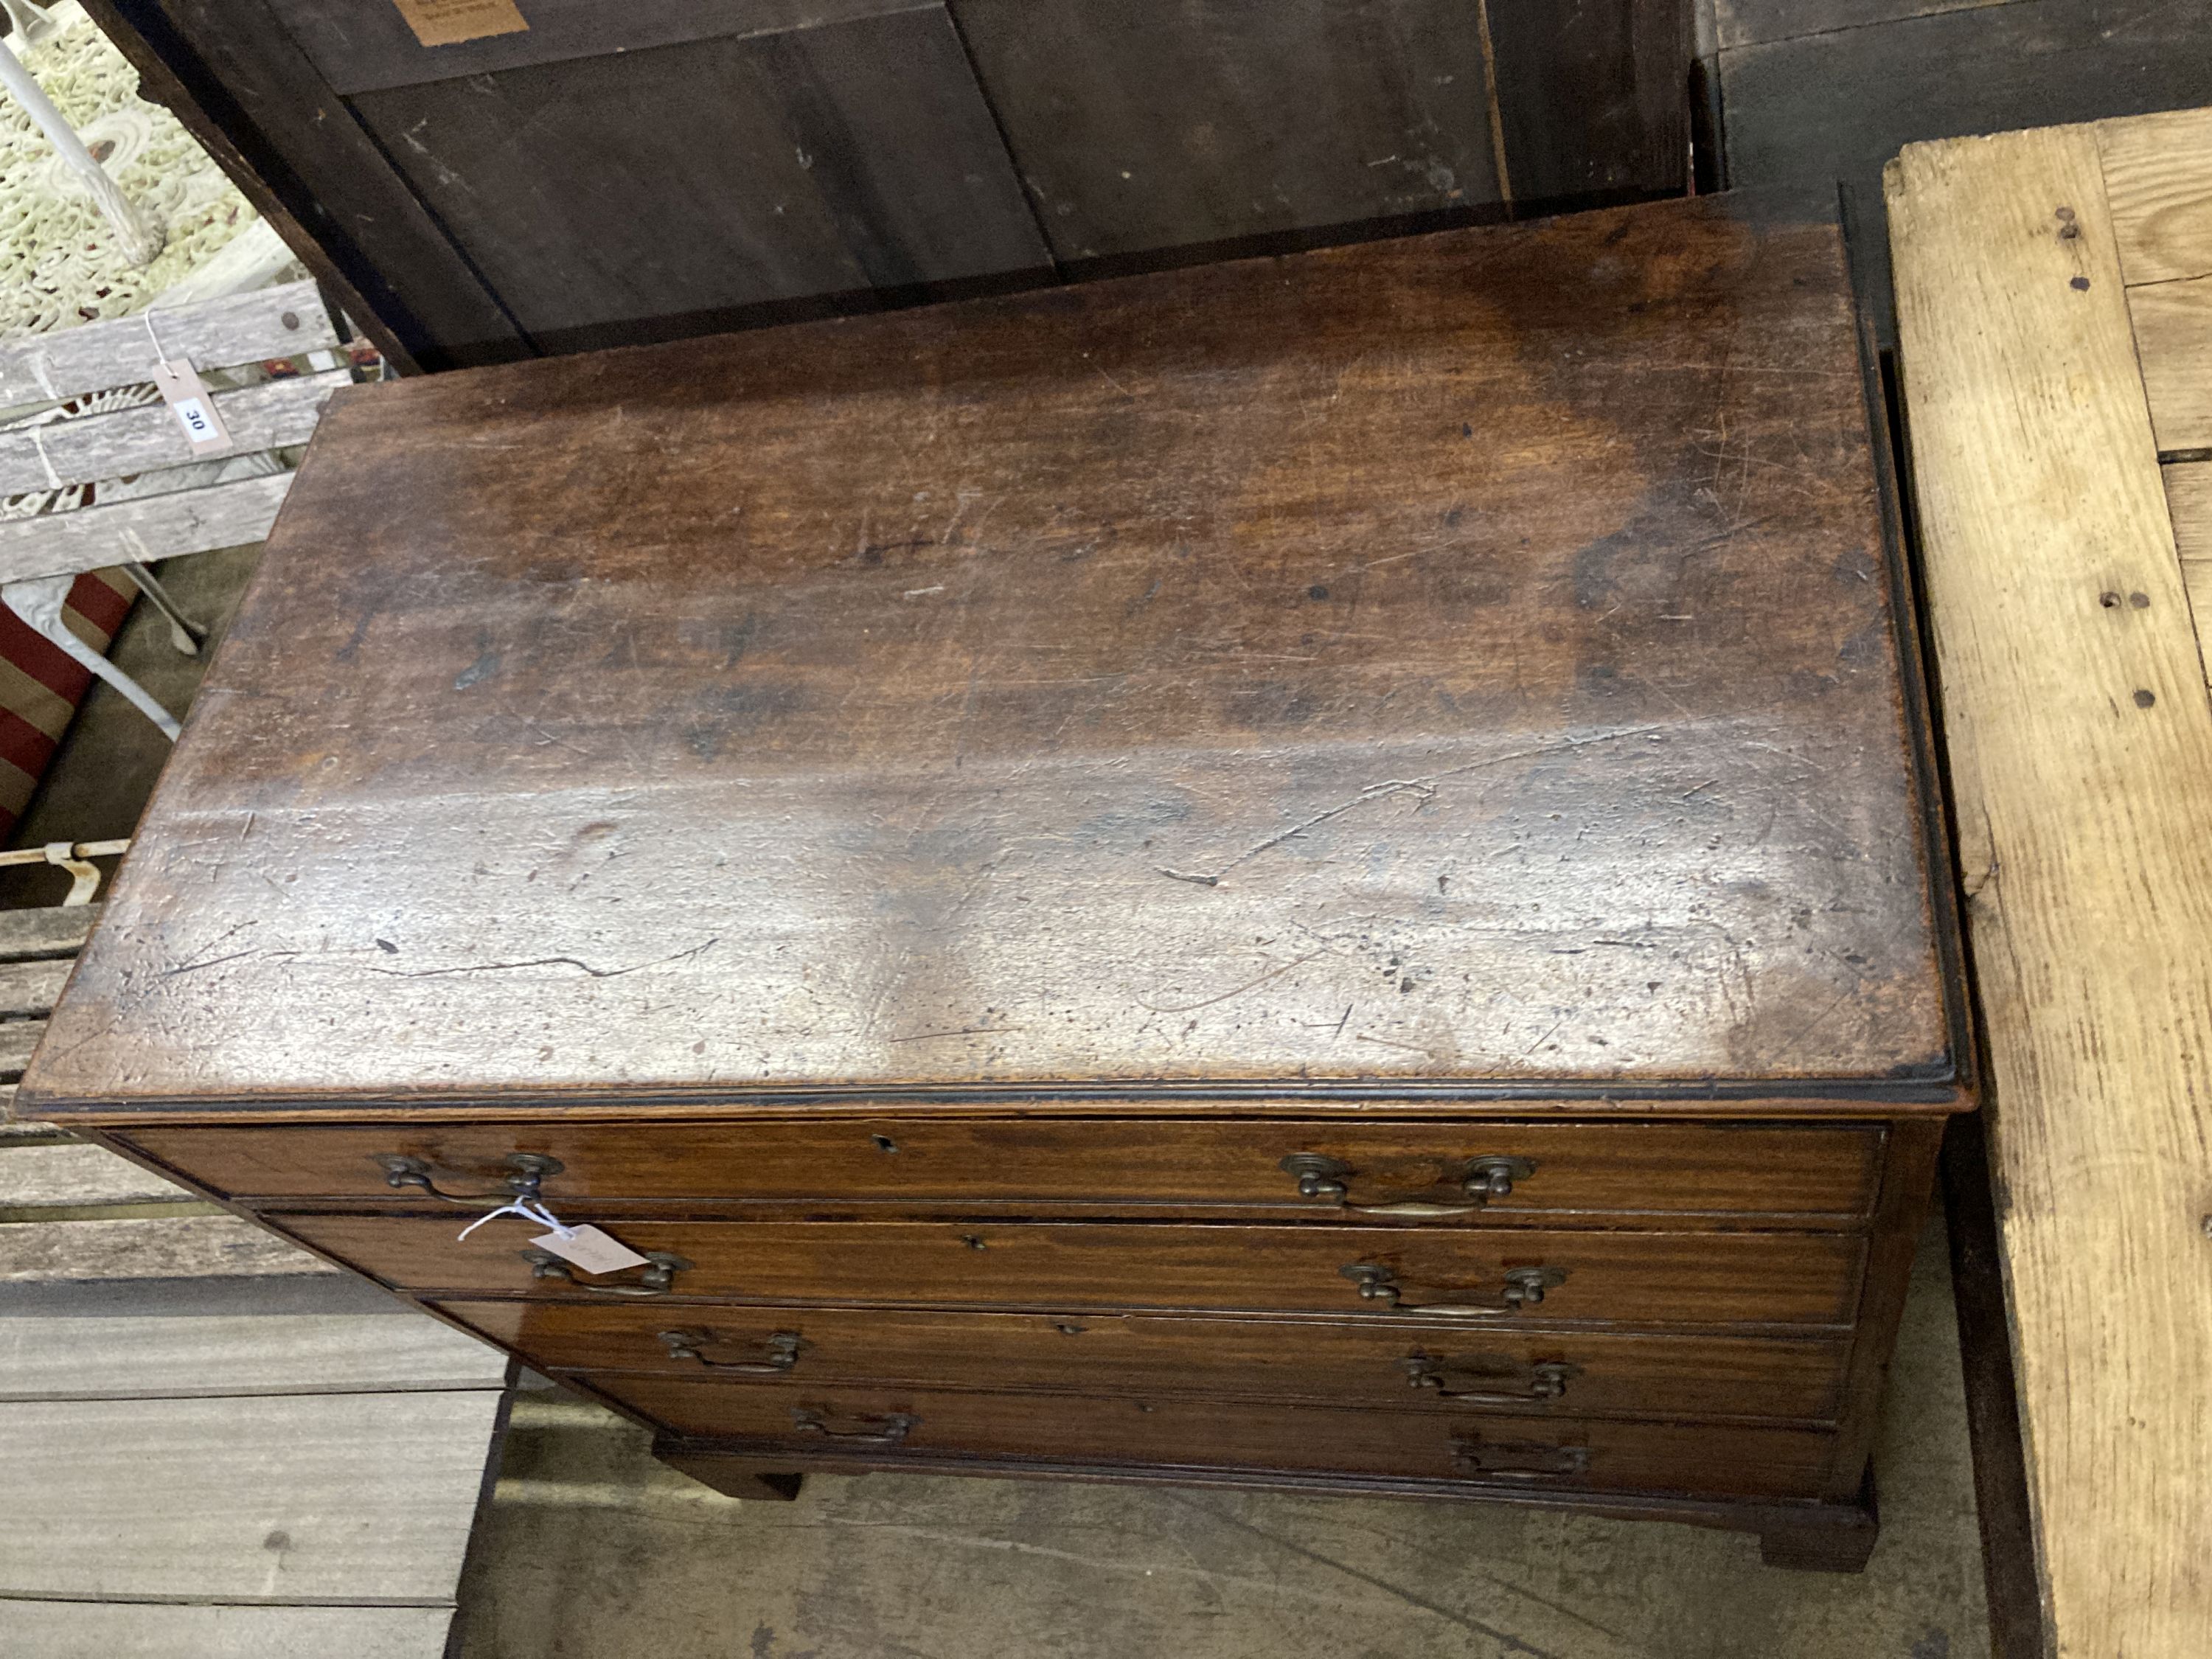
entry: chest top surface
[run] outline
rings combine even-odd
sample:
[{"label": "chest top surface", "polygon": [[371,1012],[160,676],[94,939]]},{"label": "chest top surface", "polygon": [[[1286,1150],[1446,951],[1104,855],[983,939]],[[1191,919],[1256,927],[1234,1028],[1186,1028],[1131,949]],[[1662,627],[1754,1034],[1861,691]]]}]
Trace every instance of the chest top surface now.
[{"label": "chest top surface", "polygon": [[1953,1065],[1882,520],[1850,292],[1834,227],[1765,223],[1721,198],[1422,238],[356,389],[333,402],[25,1091],[44,1109],[757,1097],[1006,1088],[1621,1091],[1941,1079]]}]

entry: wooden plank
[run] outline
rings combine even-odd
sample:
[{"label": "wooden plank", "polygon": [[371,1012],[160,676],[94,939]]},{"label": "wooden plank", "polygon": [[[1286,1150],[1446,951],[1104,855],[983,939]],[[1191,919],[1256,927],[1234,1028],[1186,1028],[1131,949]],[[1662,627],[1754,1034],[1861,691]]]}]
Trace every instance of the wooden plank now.
[{"label": "wooden plank", "polygon": [[1904,365],[1929,594],[1968,893],[1967,919],[1990,1037],[1991,1140],[2048,1612],[2057,1653],[2195,1659],[2212,1624],[2212,1311],[2205,1292],[2211,1171],[2202,1057],[2212,1045],[2212,726],[2142,398],[2094,131],[2080,127],[1907,147],[1888,182]]},{"label": "wooden plank", "polygon": [[73,957],[0,963],[0,1017],[17,1018],[50,1013],[74,965]]},{"label": "wooden plank", "polygon": [[426,369],[530,356],[531,346],[434,219],[261,0],[93,0],[88,9],[161,94],[176,100],[179,114],[249,188],[276,211],[276,222],[303,230],[295,243],[343,276],[396,346]]},{"label": "wooden plank", "polygon": [[1266,6],[1202,7],[1096,3],[1094,0],[953,0],[953,11],[1057,257],[1080,259],[1498,202],[1500,196],[1484,97],[1485,51],[1475,8],[1462,0],[1274,0]]},{"label": "wooden plank", "polygon": [[0,1021],[0,1079],[11,1084],[19,1080],[46,1029],[46,1020],[34,1018]]},{"label": "wooden plank", "polygon": [[0,1489],[11,1496],[0,1510],[0,1595],[32,1594],[93,1598],[173,1597],[209,1601],[323,1600],[430,1604],[453,1601],[501,1400],[497,1390],[331,1395],[185,1400],[15,1402],[0,1414]]},{"label": "wooden plank", "polygon": [[2008,3],[2009,0],[1717,0],[1716,16],[1717,46],[1723,49],[1752,46],[1983,6]]},{"label": "wooden plank", "polygon": [[94,904],[78,907],[53,907],[0,911],[0,960],[74,954],[83,944],[101,908]]},{"label": "wooden plank", "polygon": [[12,1107],[15,1089],[15,1085],[0,1085],[0,1148],[73,1141],[75,1137],[51,1124],[15,1121],[8,1114]]},{"label": "wooden plank", "polygon": [[503,1352],[426,1317],[395,1310],[392,1313],[113,1317],[0,1316],[0,1400],[173,1398],[224,1395],[502,1388],[507,1363]]},{"label": "wooden plank", "polygon": [[149,562],[164,558],[261,541],[273,523],[294,475],[288,471],[67,512],[0,522],[0,583],[39,575],[82,573],[129,561]]},{"label": "wooden plank", "polygon": [[2212,449],[2212,276],[2129,289],[2126,298],[2141,368],[2142,381],[2159,448],[2164,452]]},{"label": "wooden plank", "polygon": [[404,1607],[219,1606],[0,1599],[0,1628],[8,1633],[9,1659],[296,1659],[304,1655],[345,1656],[345,1659],[441,1659],[453,1614],[446,1607]]},{"label": "wooden plank", "polygon": [[2130,285],[2212,276],[2212,107],[2166,112],[2098,123],[2097,132],[2124,276]]},{"label": "wooden plank", "polygon": [[0,1150],[0,1219],[12,1218],[10,1213],[51,1208],[191,1200],[197,1196],[102,1147],[81,1144],[10,1146]]},{"label": "wooden plank", "polygon": [[21,338],[0,347],[0,408],[49,401],[149,380],[158,355],[188,357],[200,369],[220,368],[329,348],[339,343],[312,280],[204,302],[173,312],[154,312],[151,331],[143,314]]},{"label": "wooden plank", "polygon": [[[31,491],[122,477],[198,459],[167,406],[155,404],[104,416],[0,432],[0,492]],[[288,377],[216,395],[215,401],[233,441],[233,453],[244,453],[304,443],[313,434],[322,404],[334,390],[353,382],[350,370],[337,369],[318,374]]]},{"label": "wooden plank", "polygon": [[2208,676],[2212,676],[2212,461],[2171,463],[2161,468],[2171,521],[2200,649],[2208,664]]},{"label": "wooden plank", "polygon": [[1687,175],[1690,111],[1687,87],[1694,43],[1687,0],[1637,0],[1637,3],[1560,5],[1554,0],[1486,0],[1508,195],[1517,207],[1590,204],[1681,192]]},{"label": "wooden plank", "polygon": [[776,33],[902,10],[936,9],[937,0],[718,0],[704,6],[696,0],[631,0],[612,8],[601,0],[530,0],[526,31],[425,48],[394,4],[360,5],[356,0],[271,0],[271,9],[341,95],[710,39]]},{"label": "wooden plank", "polygon": [[[216,1278],[336,1274],[339,1270],[251,1224],[227,1215],[151,1219],[79,1220],[0,1226],[0,1285],[68,1281],[75,1283]],[[20,1148],[0,1157],[21,1156]]]},{"label": "wooden plank", "polygon": [[[1039,266],[1045,262],[1034,223],[947,16],[936,6],[781,36],[706,40],[651,52],[568,61],[360,95],[353,106],[533,337],[550,348],[572,349],[657,333],[702,333],[744,307],[810,296]],[[682,109],[683,120],[641,122],[641,110]],[[547,214],[549,199],[589,204],[588,210]]]}]

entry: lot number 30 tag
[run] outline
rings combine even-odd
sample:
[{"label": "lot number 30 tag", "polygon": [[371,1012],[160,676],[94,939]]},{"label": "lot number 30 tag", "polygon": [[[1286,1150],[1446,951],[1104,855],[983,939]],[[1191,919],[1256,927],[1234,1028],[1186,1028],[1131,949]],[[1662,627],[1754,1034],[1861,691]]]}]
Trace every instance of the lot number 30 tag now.
[{"label": "lot number 30 tag", "polygon": [[188,441],[195,459],[229,451],[233,443],[213,399],[188,359],[163,359],[155,365],[154,382]]}]

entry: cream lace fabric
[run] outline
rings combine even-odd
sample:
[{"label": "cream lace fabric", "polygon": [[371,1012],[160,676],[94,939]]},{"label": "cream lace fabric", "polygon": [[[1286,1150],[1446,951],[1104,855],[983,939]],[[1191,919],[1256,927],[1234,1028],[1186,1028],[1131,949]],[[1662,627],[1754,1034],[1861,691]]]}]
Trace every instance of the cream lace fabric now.
[{"label": "cream lace fabric", "polygon": [[7,41],[124,191],[161,216],[168,231],[166,246],[151,264],[132,270],[115,256],[110,227],[27,116],[11,101],[0,98],[0,338],[128,314],[203,264],[256,219],[252,208],[168,111],[138,99],[137,74],[72,0],[48,9],[64,30],[40,46],[25,46],[19,33]]}]

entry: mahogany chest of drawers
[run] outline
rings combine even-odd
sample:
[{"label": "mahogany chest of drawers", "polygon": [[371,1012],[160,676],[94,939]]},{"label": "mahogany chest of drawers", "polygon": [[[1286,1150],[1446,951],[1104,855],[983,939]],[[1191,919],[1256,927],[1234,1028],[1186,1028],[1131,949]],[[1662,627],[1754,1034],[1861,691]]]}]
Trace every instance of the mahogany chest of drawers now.
[{"label": "mahogany chest of drawers", "polygon": [[[805,1469],[946,1470],[1479,1498],[1748,1528],[1778,1561],[1855,1565],[1874,1539],[1868,1450],[1943,1115],[1968,1103],[1941,836],[1923,756],[1913,630],[1836,228],[1760,219],[1724,198],[1419,238],[351,390],[334,400],[99,927],[22,1089],[26,1109],[79,1127],[656,1428],[665,1457],[725,1490],[787,1492]],[[627,1246],[636,1265],[598,1274],[540,1246],[545,1224],[490,1211],[519,1198]]]}]

